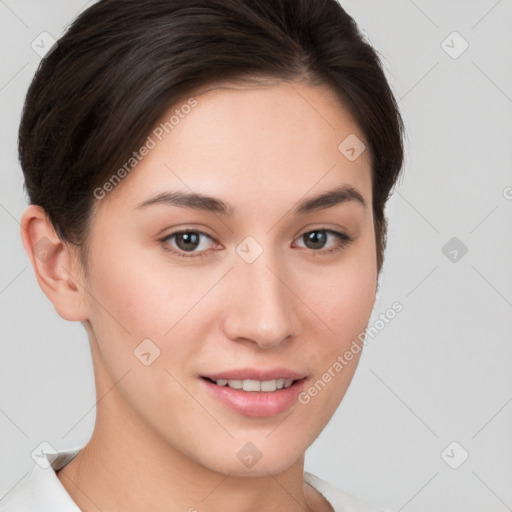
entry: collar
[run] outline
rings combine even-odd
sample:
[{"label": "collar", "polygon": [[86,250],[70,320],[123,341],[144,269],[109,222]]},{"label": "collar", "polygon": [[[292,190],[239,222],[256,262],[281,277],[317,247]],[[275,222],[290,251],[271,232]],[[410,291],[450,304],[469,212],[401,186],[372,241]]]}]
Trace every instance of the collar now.
[{"label": "collar", "polygon": [[[23,479],[0,500],[0,512],[17,512],[21,510],[27,511],[50,512],[82,512],[80,510],[58,478],[56,472],[65,466],[74,459],[84,446],[76,446],[56,453],[49,453],[41,452],[35,465],[27,477]],[[308,471],[304,471],[304,480],[322,494],[331,505],[335,512],[390,512],[383,509],[374,508],[348,494]]]},{"label": "collar", "polygon": [[47,512],[82,512],[80,510],[58,478],[56,472],[67,464],[78,454],[82,446],[61,451],[56,454],[41,452],[36,463],[29,474],[16,485],[0,502],[0,512],[30,511]]}]

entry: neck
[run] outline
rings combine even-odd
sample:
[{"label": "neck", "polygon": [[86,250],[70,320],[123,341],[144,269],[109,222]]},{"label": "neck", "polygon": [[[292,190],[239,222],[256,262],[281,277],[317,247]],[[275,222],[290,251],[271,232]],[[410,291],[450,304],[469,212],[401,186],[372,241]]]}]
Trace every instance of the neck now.
[{"label": "neck", "polygon": [[80,509],[85,512],[94,511],[110,512],[129,510],[133,512],[159,511],[174,512],[206,512],[222,510],[226,512],[255,512],[276,509],[285,512],[308,512],[312,510],[331,510],[324,497],[304,483],[303,469],[304,455],[288,468],[273,474],[264,472],[255,476],[243,476],[217,471],[200,463],[167,442],[130,408],[109,378],[107,372],[98,372],[95,367],[98,402],[94,432],[89,442],[69,464],[57,472],[57,477]]}]

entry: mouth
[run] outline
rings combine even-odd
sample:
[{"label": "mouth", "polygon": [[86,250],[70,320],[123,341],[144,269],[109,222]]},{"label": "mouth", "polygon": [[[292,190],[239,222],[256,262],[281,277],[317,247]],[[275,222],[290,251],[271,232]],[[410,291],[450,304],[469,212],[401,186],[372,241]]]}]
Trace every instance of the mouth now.
[{"label": "mouth", "polygon": [[297,404],[299,395],[303,391],[307,376],[296,379],[288,379],[280,378],[262,381],[250,379],[223,379],[201,376],[200,381],[204,383],[205,392],[218,403],[239,414],[251,417],[269,417],[278,415],[291,408]]},{"label": "mouth", "polygon": [[236,390],[248,392],[268,393],[272,393],[280,390],[287,389],[291,387],[300,381],[304,381],[305,377],[298,379],[289,379],[281,378],[263,381],[250,379],[240,380],[242,379],[214,379],[207,377],[200,377],[203,379],[220,387],[227,387]]}]

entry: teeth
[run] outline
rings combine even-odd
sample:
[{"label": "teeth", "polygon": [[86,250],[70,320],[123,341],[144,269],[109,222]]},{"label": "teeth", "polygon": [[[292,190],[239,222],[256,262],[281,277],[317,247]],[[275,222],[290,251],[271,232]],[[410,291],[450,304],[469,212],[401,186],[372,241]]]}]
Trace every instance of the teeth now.
[{"label": "teeth", "polygon": [[267,392],[272,392],[276,390],[277,388],[277,383],[276,379],[271,381],[263,381],[259,384],[258,381],[253,381],[256,382],[256,386],[260,385],[260,391]]},{"label": "teeth", "polygon": [[227,383],[228,387],[231,387],[235,389],[242,389],[243,385],[242,381],[240,380],[228,380]]},{"label": "teeth", "polygon": [[[244,391],[261,391],[261,384],[263,384],[263,382],[247,379],[242,382],[242,387]],[[228,385],[230,385],[230,383],[228,380]]]},{"label": "teeth", "polygon": [[272,392],[278,389],[288,388],[292,385],[293,381],[292,379],[277,379],[265,381],[260,381],[248,379],[244,380],[233,380],[219,379],[215,381],[218,386],[227,386],[235,389],[247,391],[258,392],[262,391],[265,392]]}]

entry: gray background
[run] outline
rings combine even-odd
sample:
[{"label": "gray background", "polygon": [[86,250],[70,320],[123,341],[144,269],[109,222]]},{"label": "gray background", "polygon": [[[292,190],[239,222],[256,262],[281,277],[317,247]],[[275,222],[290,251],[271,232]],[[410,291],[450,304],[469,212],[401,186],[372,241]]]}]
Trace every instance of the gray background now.
[{"label": "gray background", "polygon": [[[397,300],[404,308],[366,347],[352,385],[334,417],[307,453],[306,469],[370,503],[404,511],[512,511],[512,340],[512,231],[512,136],[511,1],[353,0],[341,2],[383,57],[386,72],[401,107],[407,130],[405,175],[389,204],[389,242],[376,305],[370,325]],[[22,102],[39,60],[30,43],[44,30],[58,39],[67,25],[86,5],[82,0],[50,1],[0,0],[1,48],[0,102],[2,115],[1,130],[0,222],[1,236],[0,312],[1,316],[0,495],[6,495],[35,464],[29,455],[40,442],[48,441],[59,450],[84,445],[91,435],[95,418],[95,398],[92,365],[85,331],[81,324],[62,321],[39,288],[20,240],[19,220],[26,205],[16,150],[16,140]],[[464,53],[453,58],[464,46],[455,30],[470,45]],[[449,466],[460,462],[464,449],[470,457],[456,469]],[[450,238],[457,237],[456,245],[441,251]],[[445,448],[455,440],[458,444],[444,452]],[[462,256],[462,243],[469,250]]]}]

